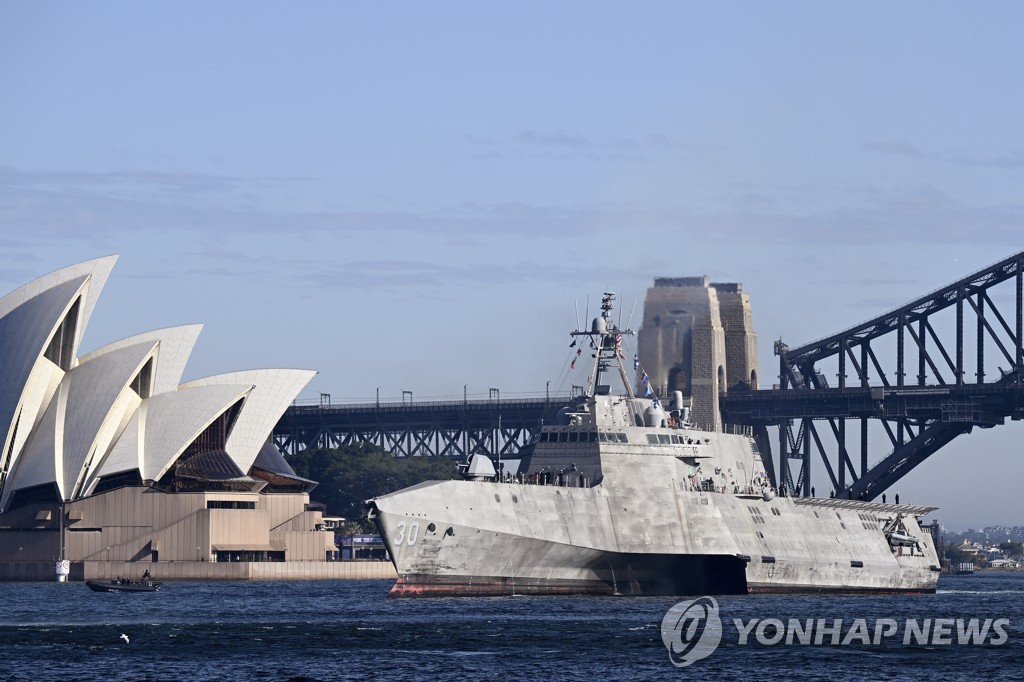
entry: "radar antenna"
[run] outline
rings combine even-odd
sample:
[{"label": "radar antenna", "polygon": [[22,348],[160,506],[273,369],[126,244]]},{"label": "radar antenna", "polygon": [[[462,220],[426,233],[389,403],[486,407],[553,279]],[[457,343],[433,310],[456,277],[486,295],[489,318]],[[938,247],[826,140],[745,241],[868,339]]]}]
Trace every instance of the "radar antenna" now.
[{"label": "radar antenna", "polygon": [[591,370],[586,389],[586,395],[594,396],[603,374],[612,369],[617,370],[625,391],[630,398],[636,397],[622,361],[624,357],[621,337],[635,334],[632,330],[619,328],[612,319],[612,311],[615,306],[616,293],[606,291],[602,298],[600,316],[593,319],[590,331],[575,331],[570,334],[574,337],[585,336],[589,338],[595,351],[593,355],[595,360]]}]

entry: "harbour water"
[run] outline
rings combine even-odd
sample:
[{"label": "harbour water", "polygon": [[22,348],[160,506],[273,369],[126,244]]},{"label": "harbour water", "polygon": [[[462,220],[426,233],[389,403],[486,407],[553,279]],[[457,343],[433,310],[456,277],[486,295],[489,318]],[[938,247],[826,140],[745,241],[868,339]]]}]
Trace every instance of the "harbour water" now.
[{"label": "harbour water", "polygon": [[[651,679],[705,676],[720,679],[923,679],[990,679],[1018,675],[1024,660],[1024,574],[979,573],[971,576],[943,575],[937,595],[841,596],[779,595],[718,598],[724,638],[713,654],[685,668],[673,667],[661,636],[661,622],[676,598],[552,597],[443,598],[416,600],[387,599],[390,581],[247,582],[172,582],[152,594],[99,594],[78,583],[0,583],[0,680],[59,680],[392,679]],[[733,620],[843,619],[843,633],[859,618],[870,627],[880,618],[899,622],[900,634],[874,643],[787,645],[758,643],[753,630],[743,645]],[[959,645],[954,625],[951,644],[902,642],[905,620],[1009,618],[1003,644]]]}]

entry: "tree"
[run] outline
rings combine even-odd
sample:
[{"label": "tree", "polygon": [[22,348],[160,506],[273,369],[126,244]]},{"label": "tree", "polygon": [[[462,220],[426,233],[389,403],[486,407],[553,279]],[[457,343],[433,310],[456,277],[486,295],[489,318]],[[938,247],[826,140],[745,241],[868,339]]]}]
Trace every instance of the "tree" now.
[{"label": "tree", "polygon": [[970,563],[979,564],[981,560],[977,555],[968,553],[962,550],[962,546],[949,544],[946,547],[944,554],[947,561],[950,566],[955,567],[961,563]]},{"label": "tree", "polygon": [[395,457],[378,447],[370,444],[360,444],[334,449],[309,449],[288,457],[287,461],[298,475],[318,482],[318,486],[310,493],[311,501],[324,504],[331,515],[342,516],[354,523],[350,525],[368,529],[371,524],[354,522],[365,519],[363,504],[365,500],[429,480],[446,480],[458,477],[456,460],[442,457]]},{"label": "tree", "polygon": [[999,544],[999,549],[1008,557],[1020,557],[1024,552],[1024,542],[1005,541]]}]

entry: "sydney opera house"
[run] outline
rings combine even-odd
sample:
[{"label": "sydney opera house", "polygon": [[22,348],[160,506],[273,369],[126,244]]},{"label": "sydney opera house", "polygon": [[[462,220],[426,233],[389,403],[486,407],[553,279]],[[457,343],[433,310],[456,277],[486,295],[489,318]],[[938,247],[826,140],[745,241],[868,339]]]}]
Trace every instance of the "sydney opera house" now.
[{"label": "sydney opera house", "polygon": [[54,561],[69,560],[71,580],[141,575],[144,569],[161,578],[258,578],[333,577],[328,559],[335,550],[333,532],[324,528],[323,512],[309,503],[309,492],[316,484],[296,475],[270,440],[273,426],[315,372],[286,369],[236,371],[181,383],[183,372],[202,325],[189,325],[146,332],[79,355],[79,342],[117,257],[113,256],[85,262],[45,275],[0,298],[0,467],[0,579],[54,579]]}]

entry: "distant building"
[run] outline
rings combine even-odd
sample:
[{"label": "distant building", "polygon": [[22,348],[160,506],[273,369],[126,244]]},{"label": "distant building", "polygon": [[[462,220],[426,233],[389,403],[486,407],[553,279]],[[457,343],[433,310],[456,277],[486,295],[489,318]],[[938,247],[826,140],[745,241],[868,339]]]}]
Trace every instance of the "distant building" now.
[{"label": "distant building", "polygon": [[757,340],[749,297],[740,283],[712,283],[705,277],[657,278],[646,294],[642,326],[638,338],[638,357],[657,394],[667,400],[673,391],[680,391],[689,402],[691,422],[698,428],[716,430],[721,428],[719,398],[733,388],[758,388]]},{"label": "distant building", "polygon": [[1007,559],[996,559],[990,562],[991,568],[1008,569],[1018,569],[1022,568],[1022,564],[1018,561]]},{"label": "distant building", "polygon": [[[337,550],[320,509],[310,506],[308,493],[316,484],[296,475],[269,439],[275,422],[316,372],[286,369],[240,371],[179,383],[202,326],[188,325],[143,333],[79,356],[79,342],[116,258],[107,256],[47,274],[0,299],[0,578],[53,577],[53,562],[61,557],[72,562],[72,577],[140,574],[144,565],[175,563],[175,577],[225,577],[209,564],[324,561]],[[207,565],[203,570],[182,568],[183,564]]]}]

